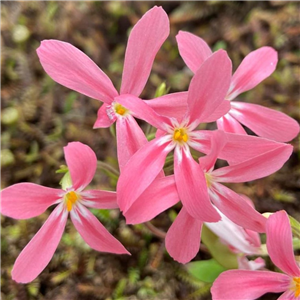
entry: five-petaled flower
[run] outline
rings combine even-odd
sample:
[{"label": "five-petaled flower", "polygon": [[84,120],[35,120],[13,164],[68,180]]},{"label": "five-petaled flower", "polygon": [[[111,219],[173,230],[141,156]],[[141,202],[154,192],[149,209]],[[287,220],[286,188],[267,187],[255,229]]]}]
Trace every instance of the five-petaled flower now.
[{"label": "five-petaled flower", "polygon": [[12,271],[12,277],[16,282],[26,283],[32,281],[40,274],[50,261],[55,251],[62,236],[67,220],[68,215],[70,212],[71,219],[78,232],[89,246],[98,251],[120,254],[129,254],[122,244],[112,236],[98,220],[85,206],[100,209],[112,209],[117,208],[116,196],[115,192],[96,190],[84,190],[94,177],[97,165],[97,159],[95,154],[90,147],[79,142],[71,142],[64,149],[65,157],[70,174],[72,184],[64,189],[66,190],[50,188],[30,183],[21,183],[13,185],[1,191],[1,214],[17,219],[26,219],[34,217],[41,214],[50,206],[54,204],[58,204],[41,228],[19,255]]},{"label": "five-petaled flower", "polygon": [[[267,138],[282,142],[286,142],[291,140],[297,136],[299,132],[299,125],[295,120],[283,113],[275,110],[264,107],[260,105],[234,101],[232,102],[238,95],[253,88],[275,71],[277,63],[277,53],[272,47],[262,47],[247,55],[242,62],[231,78],[231,82],[225,99],[230,100],[231,108],[227,114],[217,120],[218,128],[228,132],[247,134],[241,124],[249,128],[258,135]],[[183,59],[189,68],[195,73],[207,58],[211,56],[212,52],[206,42],[199,37],[188,32],[180,31],[176,37],[180,54]]]},{"label": "five-petaled flower", "polygon": [[267,245],[267,249],[271,259],[275,265],[286,274],[276,272],[266,271],[234,270],[225,271],[217,278],[213,285],[211,290],[213,300],[246,299],[251,300],[256,299],[266,293],[277,293],[284,292],[278,299],[286,299],[295,300],[300,298],[300,269],[295,259],[293,251],[292,235],[291,228],[288,216],[285,211],[279,211],[270,216],[266,225]]}]

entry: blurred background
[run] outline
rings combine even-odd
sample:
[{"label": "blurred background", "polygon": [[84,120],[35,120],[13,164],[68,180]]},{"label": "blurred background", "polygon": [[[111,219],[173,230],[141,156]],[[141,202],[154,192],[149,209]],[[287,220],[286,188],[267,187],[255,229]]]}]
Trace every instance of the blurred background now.
[{"label": "blurred background", "polygon": [[[221,48],[226,49],[233,62],[234,70],[248,53],[262,46],[272,46],[278,51],[279,61],[276,71],[256,88],[239,96],[242,100],[263,105],[284,112],[299,121],[299,38],[300,34],[299,3],[286,1],[233,1],[229,2],[217,1],[190,2],[186,1],[126,1],[94,2],[82,1],[66,2],[44,1],[1,1],[1,65],[2,101],[1,105],[2,145],[1,162],[2,188],[20,182],[31,182],[50,187],[58,187],[62,175],[54,172],[64,163],[62,147],[71,141],[80,141],[90,146],[95,152],[100,163],[91,187],[115,191],[118,174],[114,129],[92,129],[101,103],[57,84],[42,69],[35,51],[43,39],[59,39],[70,43],[82,50],[109,76],[117,89],[120,85],[125,48],[130,30],[146,11],[155,5],[161,5],[170,16],[171,34],[156,57],[150,78],[142,95],[144,99],[154,98],[156,89],[164,82],[171,92],[187,90],[192,74],[185,65],[178,52],[175,37],[179,30],[185,30],[200,36],[215,50]],[[126,226],[124,218],[117,210],[94,210],[93,212],[112,234],[119,239],[133,256],[121,256],[97,252],[87,247],[69,220],[65,233],[51,262],[38,278],[29,284],[21,285],[11,280],[10,272],[17,256],[41,226],[50,213],[50,209],[45,213],[33,219],[19,221],[1,216],[2,233],[1,240],[2,266],[1,271],[2,299],[50,299],[54,300],[77,299],[130,299],[157,299],[161,300],[192,299],[211,299],[209,291],[211,285],[191,276],[186,267],[174,261],[165,251],[163,239],[151,232],[148,225]],[[243,184],[230,185],[236,192],[245,194],[251,198],[260,212],[272,212],[283,209],[299,221],[300,188],[299,143],[294,139],[294,154],[281,170],[267,178]],[[160,230],[166,232],[180,208],[179,204],[150,222]],[[211,258],[206,252],[200,250],[195,260]],[[260,299],[277,299],[278,294],[267,294]]]}]

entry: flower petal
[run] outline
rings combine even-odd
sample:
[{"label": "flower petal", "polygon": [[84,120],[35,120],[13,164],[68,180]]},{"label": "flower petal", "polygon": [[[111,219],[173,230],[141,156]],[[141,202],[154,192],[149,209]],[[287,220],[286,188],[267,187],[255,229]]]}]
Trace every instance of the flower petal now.
[{"label": "flower petal", "polygon": [[149,100],[144,100],[157,114],[168,117],[177,119],[180,123],[184,116],[187,110],[187,100],[188,92],[179,92],[177,93],[173,93],[169,94]]},{"label": "flower petal", "polygon": [[149,77],[154,59],[158,51],[169,34],[169,20],[165,11],[160,7],[155,6],[146,13],[136,24],[131,31],[126,49],[122,81],[121,90],[120,94],[131,94],[136,96],[140,95]]},{"label": "flower petal", "polygon": [[30,282],[36,278],[44,269],[48,264],[52,257],[58,245],[63,233],[66,224],[68,213],[63,209],[63,205],[60,203],[50,215],[46,221],[41,228],[22,251],[18,257],[14,265],[12,272],[12,279],[20,283],[26,283]]},{"label": "flower petal", "polygon": [[220,152],[225,145],[227,141],[226,136],[223,131],[218,130],[213,132],[211,143],[211,150],[206,156],[200,157],[199,161],[200,165],[204,172],[205,172],[209,171],[213,169]]},{"label": "flower petal", "polygon": [[83,198],[81,199],[81,203],[85,206],[92,207],[90,208],[105,209],[114,209],[118,208],[116,192],[111,191],[99,190],[87,190],[85,191],[80,193],[80,194]]},{"label": "flower petal", "polygon": [[138,150],[130,159],[122,171],[118,181],[117,190],[119,208],[126,213],[129,208],[153,181],[155,179],[162,169],[167,155],[171,150],[170,146],[170,141],[167,136],[161,138],[157,138],[148,143]]},{"label": "flower petal", "polygon": [[[230,133],[226,133],[227,142],[226,144],[220,153],[219,158],[222,159],[227,160],[230,165],[237,164],[246,161],[273,149],[276,149],[284,144],[267,139],[259,137],[247,135],[236,134]],[[196,142],[193,144],[193,148],[198,151],[204,153],[209,153],[211,148],[211,136],[213,135],[213,131],[209,130],[203,130],[199,131],[193,131],[193,140]]]},{"label": "flower petal", "polygon": [[285,211],[278,211],[272,215],[268,218],[266,227],[267,243],[267,248],[271,259],[275,265],[283,271],[291,276],[300,277],[300,269],[297,264],[294,256],[292,238],[292,233],[290,224],[288,216]]},{"label": "flower petal", "polygon": [[213,190],[210,190],[211,199],[216,207],[233,222],[242,227],[248,229],[261,233],[266,231],[266,227],[265,229],[267,219],[259,213],[240,196],[236,193],[228,188],[218,183],[213,183]]},{"label": "flower petal", "polygon": [[191,129],[196,128],[201,121],[207,119],[218,107],[224,100],[229,87],[231,75],[231,62],[226,52],[220,49],[207,59],[201,66],[195,74],[190,83],[188,94],[188,103],[189,111],[186,116],[189,117],[189,121]]},{"label": "flower petal", "polygon": [[65,157],[69,171],[71,176],[72,182],[74,189],[81,191],[90,183],[94,176],[96,171],[97,165],[97,159],[95,154],[92,149],[88,146],[79,142],[70,142],[65,148],[64,146],[64,151]]},{"label": "flower petal", "polygon": [[228,113],[228,114],[217,120],[217,126],[219,130],[222,130],[226,132],[232,133],[243,134],[247,134],[246,132],[240,123]]},{"label": "flower petal", "polygon": [[57,202],[62,196],[63,191],[59,189],[55,189],[46,187],[31,183],[18,183],[20,184],[15,184],[6,188],[1,191],[1,204],[0,208],[1,214],[17,219],[26,219],[31,218],[37,216],[41,214],[50,206]]},{"label": "flower petal", "polygon": [[186,64],[195,74],[205,60],[212,55],[212,51],[204,40],[197,36],[188,32],[183,31],[179,31],[176,37],[180,54]]},{"label": "flower petal", "polygon": [[183,205],[189,214],[193,217],[202,221],[211,222],[216,222],[220,220],[220,216],[212,205],[209,198],[208,192],[208,188],[206,182],[205,176],[203,171],[200,167],[194,160],[191,155],[189,149],[185,149],[177,147],[175,148],[174,163],[174,174],[178,192]]},{"label": "flower petal", "polygon": [[116,125],[117,147],[117,152],[120,171],[122,174],[124,167],[128,161],[136,152],[140,148],[147,143],[147,140],[144,133],[135,120],[132,116],[128,116],[125,118],[118,118]]},{"label": "flower petal", "polygon": [[181,263],[185,264],[192,260],[197,254],[199,250],[200,246],[201,237],[201,233],[203,222],[194,218],[189,215],[183,206],[175,220],[169,229],[166,236],[165,240],[166,248],[171,257],[175,260]]},{"label": "flower petal", "polygon": [[171,207],[180,201],[175,182],[174,175],[164,177],[157,177],[152,183],[132,205],[126,212],[124,215],[126,219],[126,224],[137,224],[142,223],[148,221],[152,219],[162,212]]},{"label": "flower petal", "polygon": [[221,273],[215,281],[211,289],[212,297],[213,300],[230,300],[235,299],[252,300],[258,298],[264,294],[269,292],[274,293],[279,293],[284,291],[288,289],[290,284],[290,279],[287,275],[279,273],[267,271],[239,270],[231,270]]},{"label": "flower petal", "polygon": [[92,248],[98,251],[105,252],[120,254],[130,254],[118,240],[114,238],[92,213],[87,209],[83,206],[79,204],[76,208],[71,211],[70,215],[73,223],[75,227],[81,236],[88,245]]},{"label": "flower petal", "polygon": [[213,175],[218,182],[245,182],[250,181],[264,177],[274,173],[282,167],[284,163],[288,160],[293,151],[293,147],[287,144],[283,144],[275,149],[273,149],[244,162],[237,164],[217,169],[213,171]]},{"label": "flower petal", "polygon": [[258,135],[266,138],[281,142],[287,142],[291,140],[297,136],[299,132],[299,125],[297,121],[282,112],[267,108],[260,105],[238,102],[232,102],[232,108],[230,112],[237,120],[249,128]]},{"label": "flower petal", "polygon": [[253,88],[266,78],[273,73],[276,67],[278,59],[277,52],[273,48],[269,47],[262,47],[248,54],[244,59],[232,77],[230,88],[230,90],[226,99],[231,100],[235,98],[238,95]]},{"label": "flower petal", "polygon": [[216,108],[217,109],[206,118],[202,119],[201,122],[206,123],[215,122],[213,121],[218,121],[218,119],[222,117],[228,113],[230,111],[231,105],[230,101],[226,100],[223,100],[220,105]]},{"label": "flower petal", "polygon": [[87,56],[80,50],[68,43],[56,40],[43,40],[37,51],[40,61],[45,71],[52,79],[61,84],[80,93],[109,104],[118,93],[114,87],[111,81],[103,71]]},{"label": "flower petal", "polygon": [[153,109],[144,101],[132,95],[122,95],[120,96],[115,98],[115,101],[121,104],[134,113],[134,116],[145,121],[155,127],[164,131],[166,131],[168,127],[167,125],[172,125],[171,121],[168,117],[157,114],[154,109]]},{"label": "flower petal", "polygon": [[295,291],[290,289],[288,290],[282,294],[279,298],[276,299],[280,300],[296,300],[300,298],[298,297],[296,297],[295,292]]},{"label": "flower petal", "polygon": [[99,109],[97,115],[97,119],[95,123],[94,124],[93,129],[98,128],[105,128],[109,127],[113,124],[115,120],[114,119],[110,119],[107,114],[107,109],[111,106],[104,103]]}]

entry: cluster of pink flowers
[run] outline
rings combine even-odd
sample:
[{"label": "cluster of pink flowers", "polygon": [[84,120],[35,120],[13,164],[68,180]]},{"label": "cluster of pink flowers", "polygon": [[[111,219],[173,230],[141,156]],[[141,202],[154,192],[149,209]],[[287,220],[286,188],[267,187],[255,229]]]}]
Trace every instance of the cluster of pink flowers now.
[{"label": "cluster of pink flowers", "polygon": [[[249,54],[232,76],[232,63],[224,49],[213,53],[202,39],[190,33],[181,31],[176,35],[180,54],[187,65],[194,74],[187,91],[165,95],[151,100],[139,99],[149,77],[155,56],[169,34],[169,19],[163,8],[155,6],[145,14],[133,28],[130,34],[125,56],[120,93],[116,90],[111,81],[103,71],[81,51],[68,43],[55,40],[43,40],[37,51],[42,66],[51,78],[62,85],[102,102],[94,128],[109,127],[116,121],[117,150],[120,173],[116,192],[93,190],[84,190],[91,181],[96,171],[97,158],[91,148],[79,142],[68,143],[64,150],[70,177],[70,183],[62,189],[48,188],[30,183],[21,183],[10,186],[1,192],[1,214],[21,220],[42,214],[51,204],[57,206],[39,231],[19,255],[12,271],[13,280],[24,283],[29,282],[38,276],[50,261],[61,238],[69,214],[74,225],[87,244],[95,250],[120,254],[130,253],[113,237],[86,207],[111,209],[120,208],[128,225],[146,222],[181,201],[182,208],[166,235],[165,245],[168,252],[177,262],[186,263],[192,260],[199,251],[203,223],[222,238],[227,244],[245,254],[239,261],[241,270],[225,271],[215,282],[212,289],[213,299],[254,299],[266,292],[285,292],[281,299],[296,299],[300,294],[300,271],[294,259],[289,221],[285,211],[277,212],[268,219],[255,210],[249,199],[233,191],[221,183],[246,182],[267,176],[279,170],[291,155],[293,147],[285,143],[296,137],[299,131],[299,124],[287,115],[255,104],[233,101],[238,95],[255,87],[275,70],[277,62],[277,52],[269,47],[263,47]],[[258,233],[266,233],[268,251],[274,263],[288,275],[255,270],[265,265],[261,260],[249,262],[245,255],[258,254],[260,243]],[[149,142],[134,118],[142,119],[157,129],[155,138]],[[172,152],[174,159],[174,174],[166,176],[163,169],[166,157]],[[198,124],[216,122],[218,130],[198,130]],[[229,165],[214,169],[217,158],[226,161]],[[242,125],[252,130],[257,136],[248,135]],[[192,155],[191,148],[201,153],[196,159]],[[236,239],[229,237],[231,232],[236,234]]]}]

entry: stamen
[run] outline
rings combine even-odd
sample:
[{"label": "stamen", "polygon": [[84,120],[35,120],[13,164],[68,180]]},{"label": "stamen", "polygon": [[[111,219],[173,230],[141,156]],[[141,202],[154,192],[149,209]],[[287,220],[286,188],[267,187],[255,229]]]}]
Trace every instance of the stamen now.
[{"label": "stamen", "polygon": [[188,140],[188,136],[186,132],[186,129],[184,128],[178,128],[180,129],[175,129],[174,131],[173,138],[175,141],[182,142],[187,142]]},{"label": "stamen", "polygon": [[293,289],[295,292],[295,296],[296,298],[300,296],[300,277],[294,277],[293,279],[294,285]]},{"label": "stamen", "polygon": [[128,109],[127,109],[120,104],[118,103],[117,102],[114,106],[114,107],[116,114],[118,114],[122,116],[128,112]]},{"label": "stamen", "polygon": [[209,173],[205,173],[205,177],[207,186],[209,188],[211,188],[212,184],[212,177]]},{"label": "stamen", "polygon": [[72,210],[72,207],[76,202],[79,198],[79,196],[76,192],[72,191],[70,192],[69,192],[65,195],[67,210],[70,211]]}]

